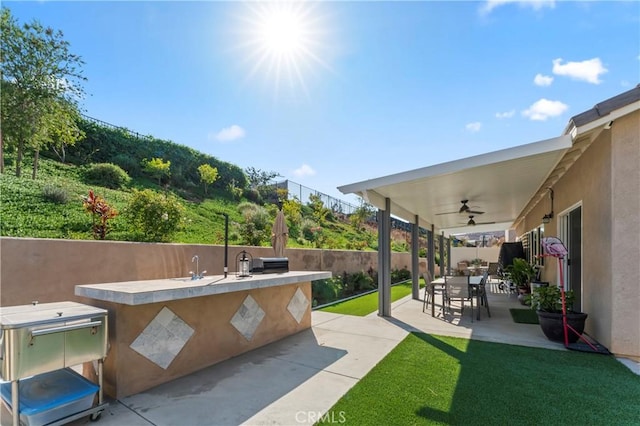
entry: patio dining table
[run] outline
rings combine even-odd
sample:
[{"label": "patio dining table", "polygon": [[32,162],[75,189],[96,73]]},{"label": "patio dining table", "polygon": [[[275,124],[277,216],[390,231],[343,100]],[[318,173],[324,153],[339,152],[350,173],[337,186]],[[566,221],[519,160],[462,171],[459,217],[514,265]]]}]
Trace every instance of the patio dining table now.
[{"label": "patio dining table", "polygon": [[[442,305],[444,308],[445,300],[445,277],[440,277],[430,282],[432,289],[433,298],[432,307],[432,317],[435,317],[435,294],[437,293],[441,294],[442,301]],[[479,286],[482,282],[482,276],[469,276],[469,286]],[[474,292],[477,294],[479,292]]]}]

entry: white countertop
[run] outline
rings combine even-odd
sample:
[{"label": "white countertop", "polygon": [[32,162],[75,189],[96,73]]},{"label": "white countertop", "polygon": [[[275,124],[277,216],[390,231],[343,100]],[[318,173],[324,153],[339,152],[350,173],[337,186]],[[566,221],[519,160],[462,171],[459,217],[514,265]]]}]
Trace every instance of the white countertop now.
[{"label": "white countertop", "polygon": [[272,274],[257,274],[250,277],[239,278],[234,274],[229,274],[227,278],[222,275],[205,276],[203,279],[193,280],[189,277],[95,284],[79,285],[75,286],[75,295],[105,301],[129,305],[138,305],[234,292],[255,289],[272,287],[330,278],[332,274],[328,271],[291,271],[286,273]]}]

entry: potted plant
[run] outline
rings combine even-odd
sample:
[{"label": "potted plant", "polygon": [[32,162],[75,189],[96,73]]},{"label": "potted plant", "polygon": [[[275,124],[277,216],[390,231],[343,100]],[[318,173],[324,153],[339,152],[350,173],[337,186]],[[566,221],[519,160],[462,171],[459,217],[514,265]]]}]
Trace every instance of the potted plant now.
[{"label": "potted plant", "polygon": [[521,258],[514,258],[512,264],[506,267],[505,271],[508,275],[510,281],[517,287],[519,294],[519,299],[522,304],[526,304],[525,301],[524,295],[531,293],[531,282],[536,275],[536,270],[529,262]]},{"label": "potted plant", "polygon": [[[541,328],[543,332],[548,339],[553,341],[564,342],[564,329],[562,317],[562,309],[561,290],[559,286],[554,286],[537,287],[528,298],[531,304],[531,308],[536,310]],[[567,324],[577,332],[568,331],[568,342],[573,343],[577,341],[584,330],[587,314],[573,311],[573,303],[575,299],[573,291],[569,290],[565,292],[565,306],[566,310]]]}]

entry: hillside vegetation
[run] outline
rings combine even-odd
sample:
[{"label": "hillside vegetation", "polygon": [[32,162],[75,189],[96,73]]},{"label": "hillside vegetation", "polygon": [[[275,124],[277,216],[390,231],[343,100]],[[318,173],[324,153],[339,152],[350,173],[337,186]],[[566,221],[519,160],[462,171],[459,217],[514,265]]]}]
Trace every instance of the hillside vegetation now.
[{"label": "hillside vegetation", "polygon": [[[372,212],[364,206],[361,219],[332,211],[324,206],[318,197],[305,204],[270,185],[269,178],[278,174],[250,169],[248,174],[238,167],[181,145],[147,136],[142,137],[124,129],[111,128],[83,119],[79,124],[86,136],[83,140],[67,148],[62,157],[59,152],[43,152],[40,156],[36,179],[31,179],[32,160],[27,157],[22,161],[23,177],[14,176],[16,156],[12,152],[5,153],[5,171],[0,178],[0,236],[81,239],[94,239],[94,217],[86,211],[83,202],[91,191],[118,213],[106,221],[108,229],[103,238],[110,240],[135,241],[159,241],[181,243],[220,244],[224,243],[224,213],[230,217],[230,244],[270,245],[270,230],[278,208],[277,199],[284,200],[283,210],[290,230],[289,247],[315,247],[345,249],[377,249],[377,232],[375,227],[366,226],[366,219]],[[161,199],[174,200],[180,207],[179,225],[175,232],[157,236],[143,235],[132,220],[133,200],[146,190]],[[96,164],[113,164],[124,171],[123,183],[114,185],[112,180],[96,173]],[[209,186],[204,183],[198,170],[204,163],[217,171],[217,178]],[[169,167],[166,172],[157,173],[145,166],[151,159],[158,159]],[[163,212],[142,211],[160,226],[163,219],[153,217]],[[406,250],[406,242],[393,243],[397,250]]]}]

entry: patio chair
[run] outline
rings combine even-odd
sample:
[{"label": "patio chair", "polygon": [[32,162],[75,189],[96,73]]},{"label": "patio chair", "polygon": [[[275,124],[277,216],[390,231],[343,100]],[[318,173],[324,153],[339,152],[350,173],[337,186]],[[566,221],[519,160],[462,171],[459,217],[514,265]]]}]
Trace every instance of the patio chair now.
[{"label": "patio chair", "polygon": [[470,285],[471,299],[476,298],[477,302],[477,319],[480,320],[481,305],[485,307],[487,311],[488,317],[491,317],[486,288],[486,284],[489,278],[488,270],[484,272],[480,285]]},{"label": "patio chair", "polygon": [[502,282],[502,275],[499,270],[499,263],[497,262],[490,262],[488,266],[487,273],[487,282],[491,283],[494,279],[499,280],[497,281]]},{"label": "patio chair", "polygon": [[471,296],[471,292],[469,284],[469,276],[445,276],[445,297],[446,305],[451,313],[451,301],[455,300],[459,300],[461,305],[461,315],[463,314],[465,306],[465,301],[470,301],[471,307],[471,317],[473,323],[473,299]]},{"label": "patio chair", "polygon": [[428,270],[422,274],[422,277],[425,282],[424,294],[423,301],[423,313],[426,312],[426,308],[428,307],[429,303],[435,303],[434,296],[434,289],[431,283],[432,281],[430,272]]}]

